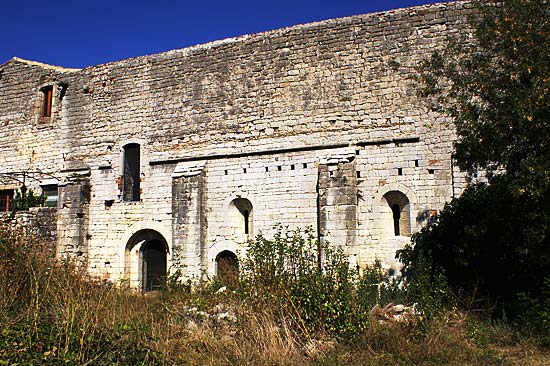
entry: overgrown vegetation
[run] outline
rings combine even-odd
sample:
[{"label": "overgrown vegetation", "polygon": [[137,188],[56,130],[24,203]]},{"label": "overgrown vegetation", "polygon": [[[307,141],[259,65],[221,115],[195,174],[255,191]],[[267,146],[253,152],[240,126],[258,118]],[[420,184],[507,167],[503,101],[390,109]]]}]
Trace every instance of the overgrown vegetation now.
[{"label": "overgrown vegetation", "polygon": [[533,365],[547,364],[550,356],[534,348],[528,340],[518,340],[514,331],[506,326],[477,321],[457,311],[426,321],[421,316],[404,323],[380,322],[379,318],[369,317],[370,306],[381,300],[383,304],[402,295],[384,275],[377,265],[360,275],[349,268],[338,251],[326,252],[326,266],[320,270],[317,263],[318,247],[309,234],[282,231],[272,240],[261,237],[250,243],[250,251],[241,263],[242,280],[234,281],[229,290],[221,291],[219,279],[191,286],[187,283],[156,293],[145,295],[88,277],[78,266],[69,262],[56,262],[53,257],[45,255],[42,246],[12,226],[0,225],[0,365],[251,365],[262,364],[293,365],[300,364],[323,365],[479,365],[525,365],[524,355],[528,353]]}]

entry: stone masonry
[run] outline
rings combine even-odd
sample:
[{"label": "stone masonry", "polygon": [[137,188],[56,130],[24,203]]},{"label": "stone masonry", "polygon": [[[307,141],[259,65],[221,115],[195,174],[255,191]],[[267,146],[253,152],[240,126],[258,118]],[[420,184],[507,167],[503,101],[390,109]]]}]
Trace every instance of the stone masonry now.
[{"label": "stone masonry", "polygon": [[[155,289],[157,280],[177,266],[188,276],[215,275],[219,258],[244,251],[246,240],[261,232],[268,236],[281,224],[291,228],[312,226],[320,238],[345,249],[351,264],[361,266],[379,258],[386,267],[395,266],[394,254],[429,217],[465,187],[466,177],[452,165],[451,154],[455,135],[448,119],[436,113],[417,94],[413,77],[417,63],[445,43],[446,38],[464,32],[471,3],[458,1],[324,21],[79,69],[68,69],[15,58],[0,66],[0,175],[5,178],[11,172],[32,171],[36,179],[28,183],[36,192],[52,181],[58,190],[56,244],[58,256],[72,256],[85,260],[91,274],[146,290]],[[19,184],[0,178],[0,194],[18,190]]]}]

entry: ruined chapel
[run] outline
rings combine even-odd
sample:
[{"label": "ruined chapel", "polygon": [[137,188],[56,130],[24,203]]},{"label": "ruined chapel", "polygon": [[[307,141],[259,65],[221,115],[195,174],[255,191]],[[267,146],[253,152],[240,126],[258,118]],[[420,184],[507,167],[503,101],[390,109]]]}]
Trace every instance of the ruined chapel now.
[{"label": "ruined chapel", "polygon": [[187,276],[215,275],[220,261],[231,260],[246,248],[245,242],[260,232],[269,237],[279,225],[295,228],[312,227],[319,239],[343,248],[352,265],[362,266],[378,258],[386,268],[394,264],[394,255],[431,216],[466,186],[466,175],[453,166],[452,145],[456,137],[450,121],[417,96],[417,85],[412,77],[419,61],[444,44],[447,37],[462,33],[471,3],[458,1],[346,17],[218,41],[202,45],[73,70],[16,58],[0,65],[0,211],[10,211],[10,203],[20,190],[34,190],[45,197],[44,207],[32,209],[36,220],[50,223],[48,231],[58,256],[71,256],[82,259],[92,274],[113,282],[124,281],[145,291],[157,289],[163,276],[177,263]]}]

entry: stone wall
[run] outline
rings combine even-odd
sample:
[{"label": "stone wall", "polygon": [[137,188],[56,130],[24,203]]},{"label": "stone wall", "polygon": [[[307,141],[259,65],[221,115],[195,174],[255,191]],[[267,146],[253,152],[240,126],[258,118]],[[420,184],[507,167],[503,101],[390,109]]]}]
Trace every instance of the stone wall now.
[{"label": "stone wall", "polygon": [[57,236],[57,209],[51,208],[34,207],[27,210],[0,214],[0,222],[2,222],[13,225],[14,228],[18,226],[26,229],[27,237],[31,240],[36,240],[44,244],[50,253],[47,254],[54,256],[56,252]]},{"label": "stone wall", "polygon": [[[426,214],[438,209],[464,187],[465,179],[452,165],[451,152],[455,136],[448,119],[435,113],[416,95],[415,64],[445,43],[445,38],[464,32],[466,16],[471,9],[470,2],[452,2],[349,17],[308,24],[75,70],[67,70],[16,59],[0,66],[0,172],[37,168],[49,171],[60,179],[58,253],[80,253],[88,259],[89,270],[112,280],[139,281],[139,255],[146,240],[159,240],[167,245],[168,263],[184,264],[188,275],[215,274],[215,257],[222,251],[242,252],[246,240],[261,231],[268,236],[278,224],[299,227],[312,226],[323,239],[346,249],[352,263],[362,265],[379,257],[387,267],[394,262],[393,255],[423,223]],[[123,201],[124,148],[129,144],[140,144],[140,201]],[[45,84],[54,84],[60,91],[50,122],[41,124],[39,116],[40,87]],[[401,234],[395,235],[391,204],[400,194],[405,197],[399,209],[407,222]]]}]

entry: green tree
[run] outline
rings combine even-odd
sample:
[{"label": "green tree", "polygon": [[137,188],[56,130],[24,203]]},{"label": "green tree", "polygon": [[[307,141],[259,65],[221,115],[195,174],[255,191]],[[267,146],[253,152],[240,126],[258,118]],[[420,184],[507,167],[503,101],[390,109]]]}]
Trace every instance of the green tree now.
[{"label": "green tree", "polygon": [[550,6],[547,0],[476,1],[468,30],[461,37],[449,40],[448,45],[420,64],[418,77],[421,96],[429,99],[434,107],[452,118],[458,138],[455,144],[455,157],[460,169],[471,172],[486,171],[490,185],[472,185],[463,195],[446,206],[435,222],[413,237],[413,242],[398,254],[408,272],[408,281],[418,288],[416,281],[428,281],[443,276],[454,293],[473,300],[481,298],[502,308],[519,310],[521,297],[542,305],[548,303],[544,286],[550,264],[550,109]]},{"label": "green tree", "polygon": [[434,54],[420,65],[418,80],[421,86],[421,94],[432,99],[433,105],[453,118],[458,138],[455,147],[455,156],[460,168],[466,171],[485,170],[490,174],[504,171],[508,176],[510,183],[518,194],[526,193],[541,196],[546,194],[550,185],[550,106],[550,4],[545,0],[478,1],[470,22],[472,33],[450,41],[445,49]]}]

